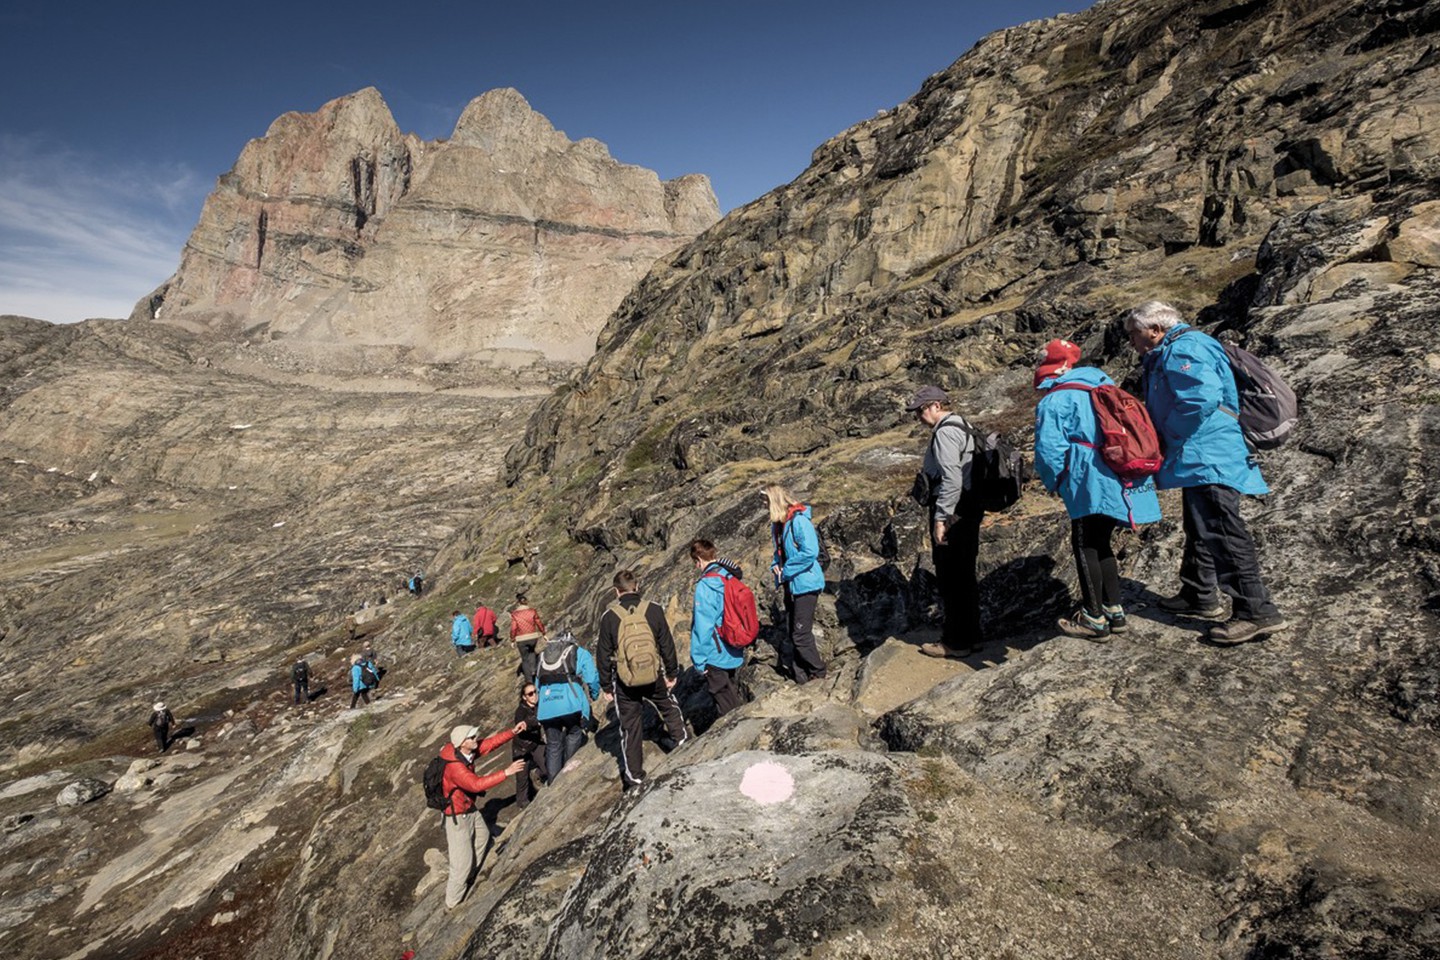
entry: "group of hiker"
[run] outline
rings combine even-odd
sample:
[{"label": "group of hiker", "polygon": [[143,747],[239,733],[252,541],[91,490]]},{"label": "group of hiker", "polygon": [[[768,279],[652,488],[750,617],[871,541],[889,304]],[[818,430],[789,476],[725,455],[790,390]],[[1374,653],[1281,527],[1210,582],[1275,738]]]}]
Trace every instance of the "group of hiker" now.
[{"label": "group of hiker", "polygon": [[[641,597],[638,576],[628,568],[614,574],[611,599],[599,618],[594,656],[568,630],[548,638],[539,615],[521,593],[510,613],[510,635],[520,652],[520,699],[512,726],[482,739],[478,727],[457,725],[424,777],[428,804],[443,813],[449,855],[446,907],[455,907],[463,897],[477,858],[477,796],[514,776],[517,808],[526,808],[536,787],[531,777],[538,774],[542,784],[554,784],[596,723],[591,701],[615,708],[622,787],[628,792],[644,785],[644,713],[647,702],[657,712],[664,730],[658,745],[668,753],[691,737],[675,689],[681,673],[674,636],[663,608]],[[757,605],[738,565],[719,555],[713,542],[698,538],[690,542],[687,554],[697,573],[690,637],[690,661],[713,700],[718,717],[744,702],[735,677],[759,631]],[[802,684],[828,675],[812,631],[817,596],[824,587],[821,546],[807,506],[779,485],[762,489],[767,502],[774,548],[771,572],[775,585],[783,590],[787,627],[780,649],[789,651],[793,678]],[[513,761],[505,769],[481,776],[473,770],[477,759],[509,742]],[[455,611],[451,640],[473,638],[477,622],[493,622],[478,611],[473,620]]]},{"label": "group of hiker", "polygon": [[[1126,313],[1124,323],[1129,342],[1142,359],[1143,402],[1122,390],[1098,368],[1080,365],[1080,347],[1063,339],[1047,343],[1034,375],[1034,388],[1042,394],[1036,408],[1034,455],[1036,473],[1047,490],[1061,494],[1071,521],[1071,539],[1081,596],[1078,611],[1056,623],[1061,633],[1103,643],[1128,628],[1112,541],[1115,530],[1161,519],[1157,489],[1181,489],[1184,539],[1179,592],[1158,602],[1160,610],[1179,617],[1220,621],[1208,631],[1209,642],[1223,646],[1263,639],[1288,626],[1262,581],[1256,545],[1240,513],[1240,497],[1268,493],[1256,457],[1257,449],[1279,444],[1295,424],[1294,394],[1252,357],[1188,325],[1174,306],[1151,300]],[[924,386],[906,407],[932,430],[918,488],[928,491],[933,563],[945,614],[941,640],[920,647],[929,656],[963,658],[983,648],[976,570],[983,505],[972,495],[987,443],[965,419],[950,411],[948,397],[938,386]],[[1228,618],[1221,600],[1222,593],[1233,600]],[[1252,407],[1241,405],[1240,382]]]},{"label": "group of hiker", "polygon": [[[1035,471],[1046,490],[1060,495],[1067,510],[1080,593],[1078,610],[1056,622],[1060,633],[1102,643],[1129,628],[1112,540],[1116,531],[1161,519],[1157,489],[1181,489],[1185,539],[1178,592],[1157,605],[1178,617],[1221,621],[1208,631],[1213,644],[1231,645],[1263,638],[1287,627],[1261,579],[1256,546],[1239,512],[1240,497],[1267,493],[1256,459],[1256,447],[1278,439],[1293,425],[1294,410],[1264,438],[1244,419],[1233,356],[1220,342],[1188,325],[1173,307],[1153,300],[1125,314],[1128,341],[1142,358],[1143,402],[1121,389],[1101,369],[1081,365],[1081,349],[1066,339],[1047,343],[1036,367]],[[460,903],[476,860],[476,797],[514,775],[518,807],[530,803],[535,773],[547,785],[561,775],[592,723],[591,700],[616,706],[622,784],[627,791],[643,785],[643,709],[649,702],[665,727],[660,746],[668,752],[690,737],[674,690],[681,673],[673,636],[661,606],[641,598],[636,573],[624,569],[613,577],[613,598],[600,617],[595,657],[565,631],[552,639],[522,593],[510,613],[510,638],[521,651],[521,697],[512,727],[482,739],[476,726],[457,726],[426,776],[427,800],[444,814],[450,855],[447,908]],[[945,390],[930,384],[916,391],[906,408],[931,430],[914,495],[926,506],[936,583],[944,611],[940,639],[919,648],[926,656],[967,658],[985,645],[976,573],[982,517],[1019,497],[1018,458],[952,410]],[[757,606],[738,565],[721,556],[712,541],[695,538],[687,547],[695,572],[689,659],[721,716],[743,703],[736,677],[758,632]],[[773,584],[782,591],[785,626],[779,645],[782,664],[799,685],[828,676],[812,630],[817,600],[824,587],[827,556],[807,505],[781,485],[762,488],[770,523]],[[482,604],[472,618],[455,610],[452,639],[460,655],[496,642],[495,614]],[[512,742],[510,766],[482,777],[472,769],[478,757]],[[994,496],[996,476],[1015,483],[1008,496]],[[1233,599],[1227,619],[1220,595]]]}]

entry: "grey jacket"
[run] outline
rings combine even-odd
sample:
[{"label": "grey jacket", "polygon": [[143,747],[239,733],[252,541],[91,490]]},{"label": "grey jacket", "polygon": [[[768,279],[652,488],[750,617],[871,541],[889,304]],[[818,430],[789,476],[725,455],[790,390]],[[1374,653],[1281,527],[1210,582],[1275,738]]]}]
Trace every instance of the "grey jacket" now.
[{"label": "grey jacket", "polygon": [[946,519],[956,513],[962,492],[970,487],[974,444],[964,419],[953,413],[948,415],[933,428],[932,437],[921,469],[930,480],[935,495],[931,513],[932,522]]}]

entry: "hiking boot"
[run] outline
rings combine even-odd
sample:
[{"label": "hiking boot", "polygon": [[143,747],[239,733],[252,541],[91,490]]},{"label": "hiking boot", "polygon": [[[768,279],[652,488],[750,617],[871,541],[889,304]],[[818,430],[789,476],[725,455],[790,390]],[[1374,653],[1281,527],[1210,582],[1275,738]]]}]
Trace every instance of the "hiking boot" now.
[{"label": "hiking boot", "polygon": [[1106,643],[1109,639],[1110,627],[1107,619],[1103,616],[1099,618],[1091,618],[1085,611],[1080,610],[1070,619],[1061,618],[1057,622],[1058,629],[1065,635],[1084,639],[1099,643]]},{"label": "hiking boot", "polygon": [[1105,617],[1109,625],[1109,631],[1112,635],[1128,631],[1128,621],[1123,607],[1118,605],[1112,606],[1107,605],[1102,608]]},{"label": "hiking boot", "polygon": [[1182,593],[1172,597],[1162,598],[1157,605],[1162,611],[1176,616],[1197,619],[1218,620],[1224,617],[1224,609],[1217,599],[1206,602],[1198,602]]},{"label": "hiking boot", "polygon": [[1277,614],[1252,620],[1233,619],[1211,628],[1209,635],[1211,641],[1226,645],[1234,645],[1265,637],[1272,633],[1285,629],[1288,625],[1283,616]]},{"label": "hiking boot", "polygon": [[976,652],[978,648],[973,646],[962,648],[950,647],[938,642],[924,643],[919,648],[919,652],[924,655],[936,658],[945,658],[962,659]]}]

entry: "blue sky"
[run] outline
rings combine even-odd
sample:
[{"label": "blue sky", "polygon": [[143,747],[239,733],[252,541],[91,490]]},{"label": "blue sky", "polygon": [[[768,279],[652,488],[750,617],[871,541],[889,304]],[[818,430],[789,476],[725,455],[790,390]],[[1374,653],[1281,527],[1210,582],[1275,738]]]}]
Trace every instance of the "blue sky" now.
[{"label": "blue sky", "polygon": [[513,86],[568,136],[599,138],[617,159],[655,169],[664,179],[695,172],[710,175],[723,211],[742,205],[800,174],[815,146],[854,123],[901,102],[992,30],[1090,5],[1062,0],[1013,0],[1007,3],[919,0],[798,2],[742,0],[708,6],[677,1],[616,3],[351,0],[345,3],[257,1],[230,6],[171,0],[103,4],[57,0],[0,0],[0,310],[59,322],[127,314],[136,301],[171,274],[215,178],[229,169],[245,143],[287,110],[312,111],[328,100],[373,84],[384,95],[400,127],[428,139],[448,136],[465,103],[489,88]]}]

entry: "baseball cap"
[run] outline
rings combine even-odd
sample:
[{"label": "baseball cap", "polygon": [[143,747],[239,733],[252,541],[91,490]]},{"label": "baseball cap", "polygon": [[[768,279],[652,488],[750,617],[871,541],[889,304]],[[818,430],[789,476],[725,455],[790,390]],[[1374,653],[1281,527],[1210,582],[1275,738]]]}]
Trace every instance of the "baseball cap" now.
[{"label": "baseball cap", "polygon": [[948,404],[949,400],[948,395],[943,389],[933,385],[924,385],[917,391],[905,408],[907,412],[915,412],[935,402]]}]

